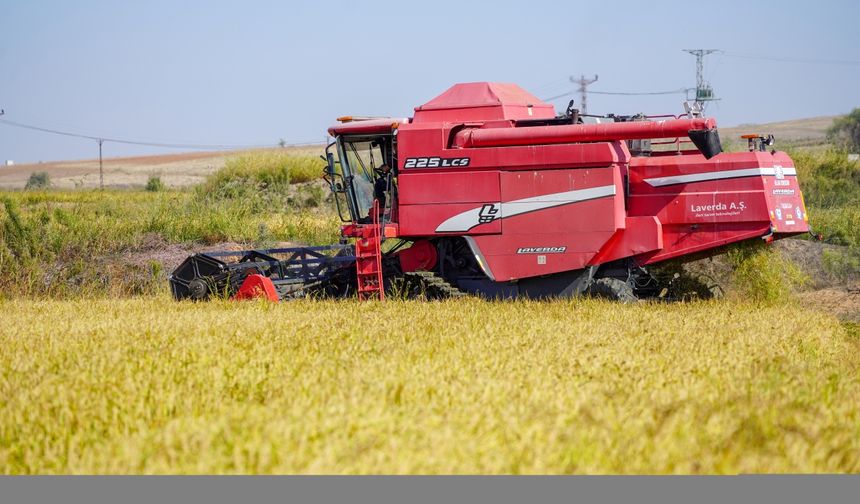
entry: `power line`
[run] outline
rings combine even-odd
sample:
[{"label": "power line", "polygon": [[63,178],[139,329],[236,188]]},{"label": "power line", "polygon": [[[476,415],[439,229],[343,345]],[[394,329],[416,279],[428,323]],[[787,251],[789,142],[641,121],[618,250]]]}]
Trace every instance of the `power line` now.
[{"label": "power line", "polygon": [[[663,91],[649,92],[622,92],[600,91],[588,91],[588,93],[594,94],[605,95],[628,96],[664,95],[675,94],[684,94],[688,90],[685,88],[679,88],[679,89]],[[542,101],[550,101],[575,94],[577,90],[572,90],[565,93],[551,97],[545,98]]]},{"label": "power line", "polygon": [[212,144],[208,145],[152,142],[89,135],[59,130],[6,120],[0,120],[0,124],[4,124],[15,127],[59,135],[92,140],[97,142],[101,141],[105,141],[124,144],[170,148],[208,149],[219,150],[217,149],[240,148],[248,148],[254,146],[234,146],[218,144]]},{"label": "power line", "polygon": [[575,93],[576,92],[572,90],[562,94],[547,98],[542,99],[542,101],[552,101],[559,98],[565,97],[571,95]]},{"label": "power line", "polygon": [[817,59],[791,58],[774,57],[768,56],[747,54],[731,53],[724,53],[725,56],[735,58],[759,60],[792,63],[811,64],[823,64],[846,65],[860,65],[860,60],[839,60]]},{"label": "power line", "polygon": [[[9,126],[52,134],[97,141],[99,153],[99,188],[104,189],[103,154],[103,142],[110,142],[122,144],[167,148],[213,150],[229,150],[274,147],[274,145],[237,145],[215,144],[190,144],[172,143],[152,142],[95,136],[65,131],[0,119],[0,123]],[[302,144],[287,144],[282,141],[279,145],[281,147],[317,144],[315,142],[309,142]],[[0,115],[4,115],[4,111],[0,110]]]},{"label": "power line", "polygon": [[681,88],[674,90],[651,92],[617,92],[595,91],[589,91],[593,94],[610,95],[631,96],[654,95],[683,94],[688,90],[685,88]]},{"label": "power line", "polygon": [[[275,147],[275,144],[200,144],[155,142],[136,140],[123,139],[103,136],[97,136],[59,130],[2,119],[0,119],[0,124],[3,124],[14,127],[58,135],[92,140],[100,143],[105,142],[109,142],[121,144],[168,148],[214,150],[227,150],[260,148]],[[298,146],[315,144],[319,142],[308,142],[304,143],[287,144],[284,146]]]}]

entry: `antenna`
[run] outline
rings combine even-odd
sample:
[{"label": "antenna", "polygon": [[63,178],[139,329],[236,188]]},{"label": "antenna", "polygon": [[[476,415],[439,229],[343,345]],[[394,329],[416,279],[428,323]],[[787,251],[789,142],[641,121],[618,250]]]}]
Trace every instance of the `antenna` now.
[{"label": "antenna", "polygon": [[586,79],[583,74],[578,80],[572,76],[570,78],[571,82],[579,85],[578,91],[580,94],[581,100],[582,114],[587,114],[587,86],[597,81],[599,76],[595,74],[593,79]]},{"label": "antenna", "polygon": [[[696,57],[696,84],[694,101],[701,106],[703,111],[705,102],[719,100],[719,98],[715,98],[713,90],[709,83],[705,83],[703,74],[704,56],[721,51],[717,49],[685,49],[682,51],[687,52]],[[690,100],[689,93],[687,99]]]}]

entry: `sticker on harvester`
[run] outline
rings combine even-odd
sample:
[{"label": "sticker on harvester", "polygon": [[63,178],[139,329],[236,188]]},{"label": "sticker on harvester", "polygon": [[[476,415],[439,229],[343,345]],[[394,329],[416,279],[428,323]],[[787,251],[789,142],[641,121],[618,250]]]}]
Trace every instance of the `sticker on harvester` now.
[{"label": "sticker on harvester", "polygon": [[405,161],[404,168],[429,168],[446,167],[465,167],[469,165],[470,158],[451,158],[429,157],[419,157],[417,158],[407,158]]},{"label": "sticker on harvester", "polygon": [[517,254],[547,254],[564,253],[566,250],[566,246],[558,246],[554,247],[522,247],[517,249]]},{"label": "sticker on harvester", "polygon": [[774,164],[773,169],[774,167],[774,174],[777,180],[785,179],[784,178],[784,171],[782,166],[777,164]]},{"label": "sticker on harvester", "polygon": [[727,203],[723,202],[719,202],[711,204],[690,204],[690,212],[697,218],[730,217],[740,215],[748,207],[744,201],[732,202]]},{"label": "sticker on harvester", "polygon": [[485,224],[491,222],[498,217],[499,209],[496,204],[484,204],[479,212],[479,218],[478,220],[480,224]]}]

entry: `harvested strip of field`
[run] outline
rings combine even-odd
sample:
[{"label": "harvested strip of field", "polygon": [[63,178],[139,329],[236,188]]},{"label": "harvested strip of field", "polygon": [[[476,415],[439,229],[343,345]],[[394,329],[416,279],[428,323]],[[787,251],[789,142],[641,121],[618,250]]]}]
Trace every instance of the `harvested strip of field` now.
[{"label": "harvested strip of field", "polygon": [[860,358],[856,331],[826,315],[789,306],[767,306],[726,302],[623,306],[591,300],[548,302],[488,302],[472,299],[434,303],[410,302],[179,303],[160,297],[123,300],[0,301],[0,473],[607,473],[860,472]]},{"label": "harvested strip of field", "polygon": [[[250,154],[285,153],[300,156],[312,156],[316,158],[323,150],[325,146],[308,146],[252,150],[248,151],[192,152],[130,157],[108,157],[103,160],[104,183],[106,187],[119,188],[142,187],[146,184],[148,177],[159,176],[168,187],[184,187],[199,184],[205,181],[209,175],[224,167],[231,157]],[[100,183],[98,158],[89,160],[40,162],[35,164],[18,164],[6,167],[0,167],[0,189],[20,189],[24,187],[30,175],[35,172],[47,172],[54,186],[62,189],[85,188],[89,189],[99,187]]]}]

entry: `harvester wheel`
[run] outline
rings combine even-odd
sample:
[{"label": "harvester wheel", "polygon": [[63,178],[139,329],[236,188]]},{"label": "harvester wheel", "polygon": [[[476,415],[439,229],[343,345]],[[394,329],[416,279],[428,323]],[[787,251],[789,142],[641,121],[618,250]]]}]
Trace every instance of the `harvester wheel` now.
[{"label": "harvester wheel", "polygon": [[467,294],[461,291],[442,278],[431,272],[418,271],[414,272],[405,273],[403,277],[403,292],[407,298],[415,298],[431,300],[439,300],[443,299],[465,297]]},{"label": "harvester wheel", "polygon": [[207,298],[209,293],[208,287],[206,283],[203,279],[196,279],[191,281],[188,285],[189,295],[190,298],[196,301],[203,300]]},{"label": "harvester wheel", "polygon": [[616,278],[601,278],[594,281],[589,289],[589,294],[593,297],[603,298],[621,302],[622,303],[634,303],[639,300],[635,295],[632,288],[628,283]]}]

